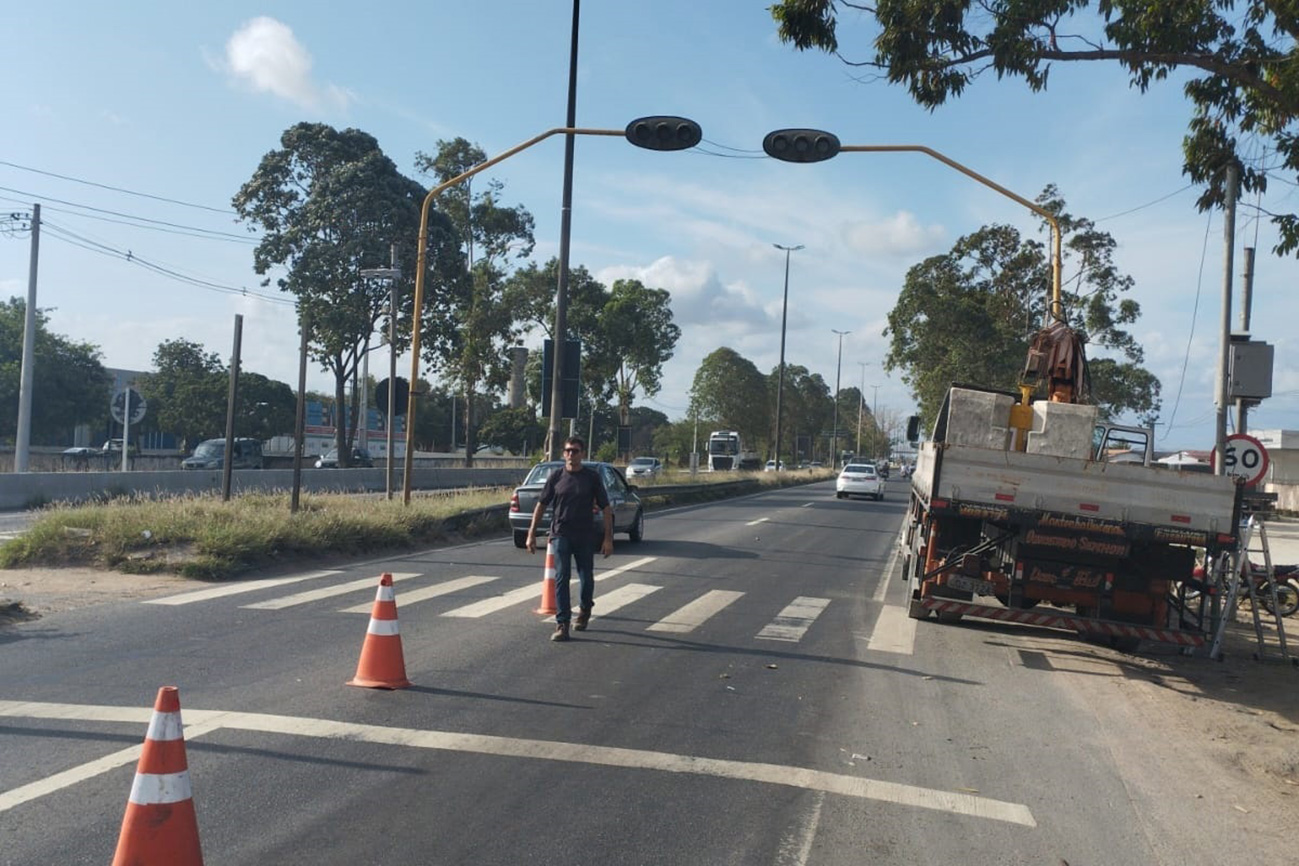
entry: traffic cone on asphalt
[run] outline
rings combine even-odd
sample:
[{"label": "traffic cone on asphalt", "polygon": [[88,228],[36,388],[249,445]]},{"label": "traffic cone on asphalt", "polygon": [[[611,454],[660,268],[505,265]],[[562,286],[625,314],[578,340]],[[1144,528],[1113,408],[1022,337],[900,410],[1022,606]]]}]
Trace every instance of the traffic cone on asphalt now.
[{"label": "traffic cone on asphalt", "polygon": [[112,866],[202,866],[203,862],[188,770],[177,687],[167,686],[159,689],[129,797]]},{"label": "traffic cone on asphalt", "polygon": [[391,573],[383,573],[380,578],[371,617],[354,678],[348,681],[347,685],[372,688],[397,689],[409,687],[411,683],[406,677],[403,652],[399,631],[392,577]]},{"label": "traffic cone on asphalt", "polygon": [[554,539],[548,539],[545,558],[542,587],[541,603],[535,613],[541,615],[553,615],[557,614],[556,593],[556,573],[554,553]]}]

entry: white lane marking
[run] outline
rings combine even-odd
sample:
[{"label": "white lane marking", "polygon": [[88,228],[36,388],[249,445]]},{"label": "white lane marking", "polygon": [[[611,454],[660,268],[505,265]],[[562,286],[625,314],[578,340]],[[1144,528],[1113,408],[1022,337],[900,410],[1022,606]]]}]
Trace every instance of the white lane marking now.
[{"label": "white lane marking", "polygon": [[819,825],[825,795],[823,791],[818,791],[813,799],[812,809],[800,820],[799,825],[785,835],[780,844],[775,862],[776,866],[806,866],[809,859]]},{"label": "white lane marking", "polygon": [[[1036,827],[1036,821],[1027,806],[980,796],[796,767],[578,743],[524,739],[445,731],[398,728],[300,717],[186,708],[183,714],[197,726],[208,725],[228,729],[495,756],[696,775],[818,791]],[[123,721],[123,708],[11,701],[0,701],[0,717]],[[130,721],[144,722],[148,710],[130,710]]]},{"label": "white lane marking", "polygon": [[867,646],[867,650],[907,655],[913,655],[917,621],[908,616],[905,608],[892,605],[886,605],[881,608],[871,632]]},{"label": "white lane marking", "polygon": [[324,570],[288,577],[262,580],[242,581],[168,597],[145,600],[144,604],[171,605],[179,605],[208,600],[221,597],[255,591],[343,573],[337,570]]},{"label": "white lane marking", "polygon": [[781,611],[774,621],[768,624],[756,635],[756,639],[774,640],[790,642],[799,642],[812,624],[830,603],[830,598],[798,597]]},{"label": "white lane marking", "polygon": [[871,599],[876,602],[883,602],[888,588],[893,578],[893,573],[898,561],[900,550],[895,545],[892,552]]},{"label": "white lane marking", "polygon": [[612,612],[637,601],[662,588],[661,587],[634,583],[630,583],[625,585],[600,596],[595,611],[596,616],[604,616]]},{"label": "white lane marking", "polygon": [[741,591],[711,590],[699,598],[691,602],[659,621],[647,627],[646,631],[677,633],[688,633],[701,625],[707,620],[744,595]]},{"label": "white lane marking", "polygon": [[[525,587],[505,593],[497,597],[483,600],[463,607],[444,612],[442,616],[465,618],[478,618],[531,599],[541,600],[541,588],[538,584],[530,587]],[[654,562],[658,557],[645,557],[604,572],[597,571],[594,579],[598,582]]]},{"label": "white lane marking", "polygon": [[[242,606],[246,609],[267,610],[278,610],[365,589],[374,590],[378,585],[379,577],[368,577],[328,587],[303,592]],[[392,580],[396,582],[420,576],[420,572],[391,572]]]},{"label": "white lane marking", "polygon": [[478,618],[529,600],[540,602],[541,598],[541,587],[537,585],[531,585],[507,592],[495,597],[486,599],[444,612],[441,616],[463,618]]},{"label": "white lane marking", "polygon": [[768,517],[763,517],[749,522],[744,525],[748,526],[752,526],[760,524],[768,521],[771,519]]},{"label": "white lane marking", "polygon": [[[0,792],[0,813],[22,804],[129,764],[138,760],[144,746],[140,744],[119,751],[8,791]],[[185,726],[185,734],[190,739],[194,739],[219,728],[220,724],[213,720],[202,724]],[[138,712],[140,724],[147,723],[150,710],[142,707]],[[124,721],[119,718],[111,718],[106,721]],[[87,719],[93,717],[82,715],[75,718]]]},{"label": "white lane marking", "polygon": [[[398,599],[399,609],[415,603],[455,592],[495,580],[497,577],[485,576],[468,576],[442,582],[429,587],[401,593]],[[371,613],[373,609],[373,602],[368,602],[339,610],[345,613]]]},{"label": "white lane marking", "polygon": [[816,503],[812,502],[806,502],[800,507],[805,508],[811,507]]}]

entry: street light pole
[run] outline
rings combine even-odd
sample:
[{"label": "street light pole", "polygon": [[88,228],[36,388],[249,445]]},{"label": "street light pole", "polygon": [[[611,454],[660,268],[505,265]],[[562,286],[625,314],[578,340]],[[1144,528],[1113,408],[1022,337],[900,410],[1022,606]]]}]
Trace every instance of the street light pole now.
[{"label": "street light pole", "polygon": [[878,459],[878,446],[881,430],[879,425],[877,409],[878,405],[878,393],[879,385],[872,385],[873,393],[873,399],[872,420],[875,433],[873,440],[872,454],[873,458]]},{"label": "street light pole", "polygon": [[[395,349],[399,270],[396,261],[396,243],[390,245],[390,255],[391,267],[385,268],[362,269],[359,274],[364,278],[388,279],[390,288],[388,342],[389,348],[388,404],[386,426],[386,458],[385,462],[386,490],[386,499],[393,499],[393,476],[395,443],[394,434],[396,403],[396,349]],[[412,420],[407,418],[408,424]]]},{"label": "street light pole", "polygon": [[836,370],[836,384],[834,398],[834,415],[833,430],[834,452],[832,462],[832,468],[838,469],[839,454],[838,443],[838,398],[840,390],[840,383],[842,352],[842,341],[844,336],[852,332],[846,331],[831,330],[835,334],[839,336],[838,355]]},{"label": "street light pole", "polygon": [[861,430],[863,422],[864,412],[864,390],[865,386],[864,382],[866,362],[857,362],[861,368],[861,381],[859,389],[859,416],[857,428],[857,433],[855,453],[860,457],[861,451]]},{"label": "street light pole", "polygon": [[778,374],[778,385],[776,411],[775,443],[775,470],[779,473],[781,464],[780,459],[782,410],[787,314],[790,259],[790,253],[803,249],[803,245],[789,246],[783,246],[779,244],[772,244],[775,248],[785,251],[785,267],[780,346]]}]

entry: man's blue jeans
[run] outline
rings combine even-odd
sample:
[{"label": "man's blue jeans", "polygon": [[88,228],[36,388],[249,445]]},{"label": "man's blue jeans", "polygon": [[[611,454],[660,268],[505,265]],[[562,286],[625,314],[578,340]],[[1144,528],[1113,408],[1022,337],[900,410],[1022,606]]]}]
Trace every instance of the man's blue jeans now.
[{"label": "man's blue jeans", "polygon": [[593,534],[585,534],[585,537],[574,538],[555,536],[553,540],[556,574],[556,599],[557,607],[556,622],[562,624],[569,622],[572,614],[570,590],[570,580],[573,567],[575,563],[579,581],[579,601],[581,609],[588,610],[593,607],[594,583],[594,556],[595,542]]}]

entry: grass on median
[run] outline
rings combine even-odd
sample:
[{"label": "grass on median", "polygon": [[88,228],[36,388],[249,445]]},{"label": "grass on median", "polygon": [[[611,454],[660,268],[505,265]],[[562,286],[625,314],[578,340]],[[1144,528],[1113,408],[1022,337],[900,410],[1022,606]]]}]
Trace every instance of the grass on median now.
[{"label": "grass on median", "polygon": [[[505,512],[484,513],[483,509],[508,503],[512,488],[490,488],[467,491],[416,494],[406,507],[399,496],[391,502],[381,495],[302,494],[298,514],[289,513],[289,491],[243,493],[224,503],[217,494],[192,494],[160,499],[136,495],[93,504],[53,506],[45,510],[23,535],[0,546],[0,568],[86,566],[136,573],[173,573],[206,580],[230,579],[256,569],[308,559],[382,553],[435,544],[453,536],[472,537],[506,531]],[[701,473],[692,481],[688,475],[663,482],[676,484],[748,481],[747,490],[775,488],[831,477],[828,473],[787,472],[783,473]],[[671,496],[670,502],[704,501],[738,494],[733,488]],[[664,503],[664,497],[655,497],[652,485],[636,485],[649,510]]]}]

